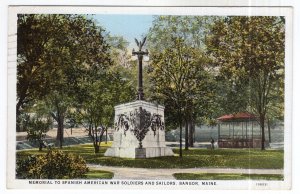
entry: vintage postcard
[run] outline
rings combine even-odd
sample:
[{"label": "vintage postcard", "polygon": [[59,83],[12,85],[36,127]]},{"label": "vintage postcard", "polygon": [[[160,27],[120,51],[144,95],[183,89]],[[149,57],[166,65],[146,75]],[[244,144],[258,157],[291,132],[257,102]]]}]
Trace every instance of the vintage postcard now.
[{"label": "vintage postcard", "polygon": [[7,188],[68,189],[170,189],[225,190],[229,189],[256,190],[287,190],[291,188],[291,148],[292,46],[292,7],[282,7],[135,6],[9,6],[8,59],[8,121]]}]

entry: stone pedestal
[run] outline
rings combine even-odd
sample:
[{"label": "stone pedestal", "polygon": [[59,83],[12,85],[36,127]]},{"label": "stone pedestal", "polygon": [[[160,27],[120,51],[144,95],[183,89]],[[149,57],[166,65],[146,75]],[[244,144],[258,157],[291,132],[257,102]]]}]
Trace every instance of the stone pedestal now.
[{"label": "stone pedestal", "polygon": [[165,140],[164,110],[163,106],[153,104],[142,100],[132,102],[115,106],[115,127],[114,138],[112,146],[105,151],[105,156],[119,157],[130,158],[145,158],[165,156],[173,156],[174,154],[170,147],[166,147]]}]

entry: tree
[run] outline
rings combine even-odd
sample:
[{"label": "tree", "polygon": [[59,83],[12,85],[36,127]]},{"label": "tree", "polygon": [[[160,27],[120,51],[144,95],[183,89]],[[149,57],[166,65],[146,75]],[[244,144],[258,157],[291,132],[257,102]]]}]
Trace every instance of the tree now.
[{"label": "tree", "polygon": [[109,85],[107,85],[105,81],[101,81],[103,82],[97,82],[94,84],[90,86],[94,88],[91,93],[91,97],[88,102],[86,101],[84,107],[83,105],[86,115],[90,120],[91,128],[91,136],[93,140],[94,150],[95,148],[95,153],[99,153],[100,148],[100,144],[102,140],[102,137],[104,133],[107,129],[113,118],[113,112],[114,103],[112,103],[113,99],[112,95],[107,87],[109,87]]},{"label": "tree", "polygon": [[[152,54],[151,71],[150,77],[154,93],[153,98],[161,102],[163,102],[166,108],[166,120],[178,126],[179,124],[180,136],[180,157],[182,157],[182,122],[188,123],[191,118],[200,113],[196,107],[203,103],[204,98],[209,98],[207,81],[208,81],[209,75],[204,68],[206,62],[205,58],[199,50],[186,46],[182,39],[174,38],[174,42],[172,47],[167,48],[162,52]],[[186,129],[186,134],[188,134],[187,127]]]},{"label": "tree", "polygon": [[42,151],[42,149],[44,146],[44,145],[43,141],[46,136],[46,132],[49,130],[52,123],[53,122],[49,119],[51,118],[43,118],[35,116],[29,120],[27,132],[27,139],[32,142],[38,143],[39,147],[39,151]]},{"label": "tree", "polygon": [[105,41],[103,35],[103,29],[95,24],[92,19],[88,19],[82,15],[19,15],[18,24],[18,89],[17,117],[21,109],[20,108],[25,106],[28,102],[40,99],[45,99],[49,108],[51,114],[58,124],[57,137],[60,147],[62,147],[64,122],[67,112],[72,108],[75,96],[82,80],[86,79],[86,71],[102,72],[112,63],[108,52],[109,46]]},{"label": "tree", "polygon": [[[82,85],[81,91],[85,94],[85,98],[80,101],[76,100],[77,104],[78,102],[76,115],[79,115],[82,124],[87,124],[90,130],[90,135],[93,141],[95,153],[99,153],[100,148],[100,144],[104,133],[109,127],[113,125],[114,115],[114,106],[123,102],[127,102],[131,98],[133,93],[128,92],[132,89],[127,87],[127,81],[122,79],[118,74],[113,74],[109,73],[100,75],[95,73],[94,77],[92,76],[88,77],[91,79],[85,81],[81,83]],[[80,91],[78,94],[81,95]]]},{"label": "tree", "polygon": [[191,47],[201,49],[205,49],[205,38],[209,30],[208,26],[217,18],[213,16],[178,16],[170,15],[168,16],[154,16],[153,24],[149,31],[147,35],[147,39],[148,41],[147,46],[151,52],[155,51],[159,52],[173,45],[173,37],[182,38],[185,44],[189,45]]},{"label": "tree", "polygon": [[46,101],[46,103],[49,113],[56,122],[57,124],[57,132],[56,141],[57,141],[60,148],[62,148],[63,144],[64,136],[64,129],[65,119],[67,116],[67,112],[70,107],[71,107],[72,101],[72,97],[71,99],[68,95],[61,93],[57,92],[59,91],[54,91],[53,93],[48,95]]},{"label": "tree", "polygon": [[238,87],[243,87],[246,94],[249,92],[247,96],[249,109],[254,112],[259,116],[259,121],[262,133],[261,141],[262,141],[261,149],[265,150],[265,123],[269,107],[276,93],[272,92],[284,75],[284,39],[285,35],[284,30],[284,18],[272,16],[257,16],[247,17],[243,16],[239,17],[236,16],[232,17],[223,17],[212,25],[210,34],[207,38],[207,46],[209,53],[214,60],[215,64],[220,67],[220,74],[229,80],[233,77],[235,81],[231,84],[243,83]]},{"label": "tree", "polygon": [[128,42],[121,36],[116,36],[104,35],[104,40],[108,42],[109,46],[107,49],[107,56],[109,56],[110,61],[109,65],[104,68],[96,70],[95,68],[86,68],[85,73],[86,77],[81,80],[78,86],[74,101],[74,106],[76,110],[74,114],[76,118],[76,122],[81,124],[88,128],[90,137],[92,138],[94,147],[95,153],[99,153],[100,147],[104,132],[107,132],[108,128],[113,125],[114,117],[114,106],[121,103],[127,102],[134,99],[135,93],[131,81],[131,69],[130,60],[127,51]]},{"label": "tree", "polygon": [[47,28],[53,21],[48,20],[41,25],[38,20],[37,16],[31,15],[18,15],[18,19],[17,44],[18,44],[17,51],[17,57],[18,55],[17,64],[17,102],[16,106],[17,122],[17,131],[21,130],[18,121],[22,111],[28,103],[32,102],[35,98],[41,98],[47,94],[50,83],[46,76],[41,76],[47,67],[44,63],[41,62],[41,56],[46,53],[45,48],[46,43],[48,40],[48,36],[52,36],[58,32],[53,31],[52,28]]},{"label": "tree", "polygon": [[25,122],[23,127],[25,127],[27,134],[27,140],[36,144],[38,144],[39,148],[39,151],[42,151],[43,147],[45,147],[44,140],[46,136],[47,131],[48,132],[52,125],[52,121],[51,117],[48,113],[47,107],[46,107],[44,102],[42,101],[37,101],[35,104],[30,107],[27,107],[27,112],[30,112],[28,113],[24,113],[25,118],[23,122]]},{"label": "tree", "polygon": [[269,142],[270,144],[272,140],[271,135],[271,127],[273,127],[279,122],[285,121],[284,120],[284,83],[283,76],[282,76],[277,83],[279,85],[276,85],[274,89],[271,92],[273,93],[269,95],[272,97],[268,106],[267,119],[266,119],[268,130],[268,134]]},{"label": "tree", "polygon": [[[184,114],[185,130],[185,148],[188,149],[188,146],[193,146],[193,135],[196,124],[199,124],[198,121],[203,121],[202,117],[212,116],[211,104],[214,93],[214,85],[213,72],[209,64],[209,59],[204,55],[206,46],[205,48],[204,42],[208,26],[211,22],[215,20],[215,17],[193,16],[156,16],[147,36],[148,40],[147,46],[150,51],[150,59],[157,57],[156,53],[164,53],[165,56],[160,55],[162,62],[164,57],[165,58],[169,59],[165,53],[169,52],[178,53],[173,56],[175,60],[171,60],[171,63],[182,63],[183,68],[188,72],[190,67],[192,74],[197,77],[186,78],[182,81],[187,85],[183,87],[190,87],[188,90],[192,91],[186,99],[184,107],[186,107],[182,114]],[[174,109],[176,103],[171,98],[168,100],[164,99],[161,103],[165,103],[166,107],[165,113],[168,126],[175,127],[179,125],[173,122],[176,121],[178,115]],[[186,72],[177,72],[182,70],[180,69],[166,70],[171,72],[168,74],[183,74]],[[152,92],[153,100],[156,100],[155,94],[160,98],[160,95],[150,90]],[[156,75],[168,83],[166,79],[164,80],[164,74]],[[159,68],[164,68],[165,63],[160,62]],[[196,64],[198,69],[191,67],[191,63]],[[190,84],[194,82],[199,82],[196,84]],[[150,69],[153,63],[151,60]],[[182,48],[182,53],[178,50]],[[172,47],[174,51],[170,51]],[[179,60],[176,62],[176,58]],[[167,106],[168,103],[171,106]]]},{"label": "tree", "polygon": [[115,65],[117,66],[121,66],[127,68],[131,66],[130,60],[131,56],[128,52],[128,50],[129,42],[126,40],[121,36],[114,36],[108,35],[106,39],[107,39],[107,41],[110,46],[110,54]]}]

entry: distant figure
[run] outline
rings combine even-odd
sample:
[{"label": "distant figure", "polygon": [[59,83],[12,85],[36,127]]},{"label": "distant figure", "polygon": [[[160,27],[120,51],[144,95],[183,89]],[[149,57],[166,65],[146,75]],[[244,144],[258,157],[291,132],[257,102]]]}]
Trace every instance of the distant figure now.
[{"label": "distant figure", "polygon": [[211,145],[211,149],[214,150],[214,142],[215,142],[213,138],[211,136],[211,142],[210,140]]}]

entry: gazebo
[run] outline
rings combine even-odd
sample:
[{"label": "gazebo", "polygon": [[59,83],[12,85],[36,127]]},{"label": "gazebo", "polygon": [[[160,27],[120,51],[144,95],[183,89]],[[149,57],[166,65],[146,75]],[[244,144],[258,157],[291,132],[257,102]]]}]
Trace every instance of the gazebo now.
[{"label": "gazebo", "polygon": [[234,114],[224,115],[218,118],[217,117],[218,123],[218,144],[219,148],[259,148],[261,145],[261,131],[257,121],[258,117],[256,115],[246,112],[241,112]]}]

